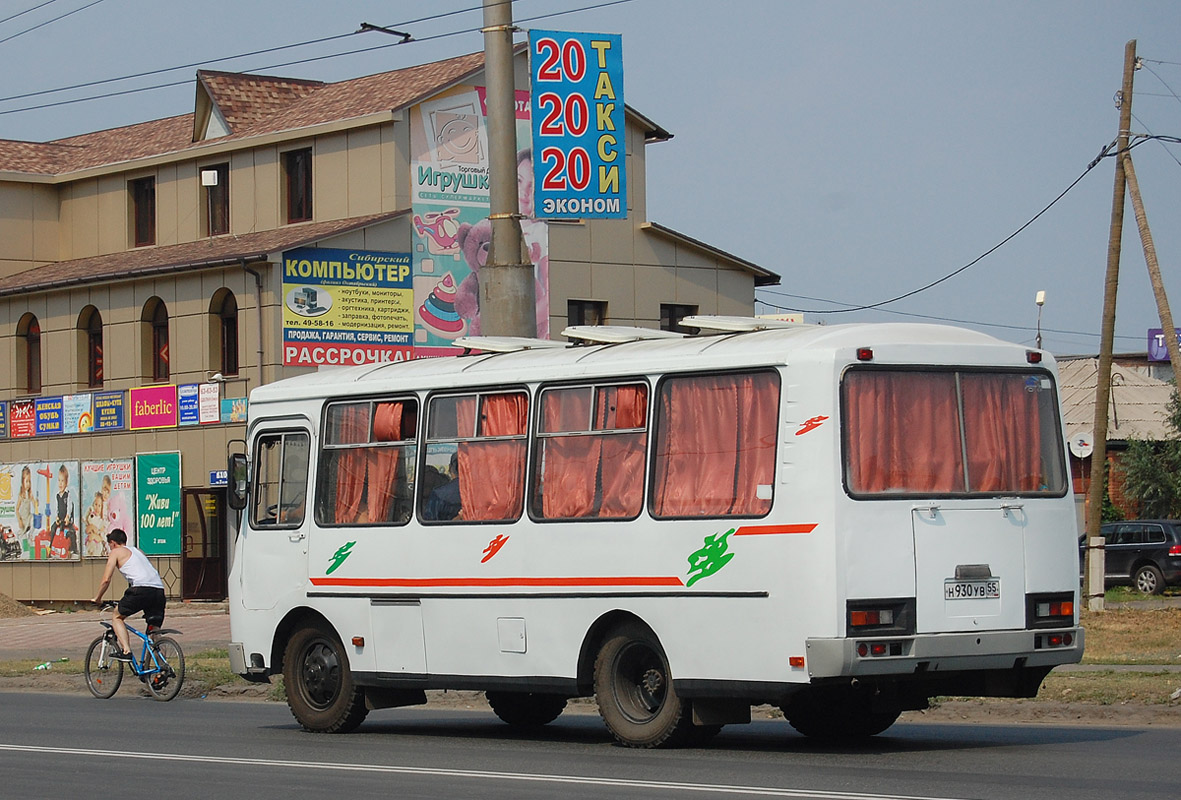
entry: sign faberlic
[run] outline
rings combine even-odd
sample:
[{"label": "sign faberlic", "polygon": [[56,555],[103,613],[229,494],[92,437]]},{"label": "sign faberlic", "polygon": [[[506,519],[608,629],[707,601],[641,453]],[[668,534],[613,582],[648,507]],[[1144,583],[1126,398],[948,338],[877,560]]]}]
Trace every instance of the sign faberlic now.
[{"label": "sign faberlic", "polygon": [[622,46],[620,35],[531,30],[529,40],[532,89],[532,134],[536,156],[534,160],[535,215],[539,218],[574,219],[597,218],[623,218],[627,217]]},{"label": "sign faberlic", "polygon": [[130,429],[134,430],[163,427],[176,427],[178,423],[178,401],[176,385],[154,386],[133,388],[129,390],[130,400]]}]

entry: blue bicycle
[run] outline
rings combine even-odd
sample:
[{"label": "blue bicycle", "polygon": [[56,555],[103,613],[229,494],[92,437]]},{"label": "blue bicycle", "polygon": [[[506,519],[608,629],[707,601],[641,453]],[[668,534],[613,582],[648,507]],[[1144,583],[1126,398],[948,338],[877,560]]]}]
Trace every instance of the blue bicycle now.
[{"label": "blue bicycle", "polygon": [[[145,685],[153,698],[160,701],[168,701],[176,697],[180,690],[185,676],[184,654],[179,644],[166,634],[180,634],[176,629],[150,629],[146,634],[128,625],[128,631],[142,642],[138,656],[133,645],[131,661],[127,663],[131,670]],[[96,698],[107,699],[115,694],[122,682],[125,662],[114,658],[121,650],[111,623],[101,622],[106,631],[90,644],[85,658],[85,672],[88,688]]]}]

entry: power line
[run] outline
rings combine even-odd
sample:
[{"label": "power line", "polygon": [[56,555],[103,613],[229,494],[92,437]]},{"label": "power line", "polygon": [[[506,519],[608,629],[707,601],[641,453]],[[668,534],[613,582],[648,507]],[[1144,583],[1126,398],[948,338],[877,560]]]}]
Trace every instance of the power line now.
[{"label": "power line", "polygon": [[[348,34],[342,34],[315,40],[256,51],[250,53],[199,62],[181,66],[149,71],[135,75],[113,78],[54,89],[1,98],[0,101],[20,99],[109,83],[226,61],[350,37],[363,31],[355,31]],[[398,46],[479,32],[483,26],[470,28],[364,48],[250,68],[250,72],[276,69],[376,51]],[[50,108],[189,84],[191,79],[134,88],[0,111],[0,115]],[[597,4],[524,18],[516,22],[528,22],[633,2],[635,0],[610,0]],[[387,27],[403,27],[420,22],[473,11],[483,7],[475,7],[393,24]]]},{"label": "power line", "polygon": [[[874,308],[876,312],[936,321],[1030,332],[1037,329],[1033,327],[962,319],[882,308]],[[779,297],[786,297],[847,306],[853,305],[844,302],[830,299],[800,295],[760,288],[759,292]],[[1097,337],[1099,333],[1057,329],[1042,327],[1043,333],[1087,337]],[[794,309],[759,300],[766,305],[782,310],[794,311]],[[1139,341],[1141,337],[1124,335],[1120,335],[1115,338]]]},{"label": "power line", "polygon": [[1109,155],[1112,145],[1108,145],[1095,160],[1091,162],[1077,178],[1052,201],[1025,223],[995,245],[974,259],[946,275],[921,287],[889,299],[870,304],[840,309],[823,310],[815,309],[790,309],[801,313],[832,314],[875,309],[924,292],[960,274],[978,263],[1008,243],[1030,226],[1063,198],[1105,157]]},{"label": "power line", "polygon": [[2,24],[51,4],[57,0],[45,0],[45,1],[33,7],[9,16],[3,19],[0,19],[0,24]]},{"label": "power line", "polygon": [[33,31],[58,21],[74,14],[103,2],[105,0],[93,0],[89,4],[70,11],[51,19],[40,23],[30,28],[24,30],[0,40],[0,44],[3,44],[25,34]]}]

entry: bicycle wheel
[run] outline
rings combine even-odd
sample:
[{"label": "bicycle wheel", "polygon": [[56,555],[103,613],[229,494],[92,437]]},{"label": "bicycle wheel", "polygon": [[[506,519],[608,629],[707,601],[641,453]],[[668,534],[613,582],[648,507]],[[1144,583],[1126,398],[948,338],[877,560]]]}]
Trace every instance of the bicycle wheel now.
[{"label": "bicycle wheel", "polygon": [[90,645],[87,651],[84,670],[88,688],[95,697],[101,699],[109,699],[118,689],[122,681],[124,668],[123,663],[113,658],[118,645],[109,641],[103,636],[99,636]]},{"label": "bicycle wheel", "polygon": [[182,687],[185,675],[185,664],[183,651],[176,641],[168,637],[158,637],[154,644],[156,664],[160,671],[144,676],[147,687],[154,699],[161,701],[169,701],[177,696]]}]

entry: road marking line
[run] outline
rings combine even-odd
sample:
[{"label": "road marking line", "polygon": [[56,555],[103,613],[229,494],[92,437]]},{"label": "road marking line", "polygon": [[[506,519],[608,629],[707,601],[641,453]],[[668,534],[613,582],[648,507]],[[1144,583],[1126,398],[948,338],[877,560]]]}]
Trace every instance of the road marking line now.
[{"label": "road marking line", "polygon": [[71,748],[0,744],[0,751],[27,752],[42,755],[49,753],[105,759],[118,758],[137,760],[214,764],[228,766],[256,766],[292,769],[325,770],[463,778],[474,778],[491,780],[657,789],[678,792],[706,792],[723,794],[796,798],[817,798],[821,800],[960,800],[964,799],[927,796],[897,795],[765,787],[703,784],[606,778],[589,776],[556,775],[347,763],[309,762],[269,759],[205,756],[174,753],[119,752]]}]

